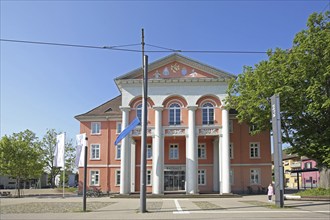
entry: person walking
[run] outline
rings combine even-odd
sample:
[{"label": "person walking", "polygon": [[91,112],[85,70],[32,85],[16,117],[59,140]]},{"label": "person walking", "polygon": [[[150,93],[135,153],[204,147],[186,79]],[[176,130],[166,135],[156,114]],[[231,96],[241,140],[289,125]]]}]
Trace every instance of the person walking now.
[{"label": "person walking", "polygon": [[267,192],[268,198],[268,202],[272,202],[272,197],[274,193],[273,187],[272,184],[269,184],[268,189],[268,194]]}]

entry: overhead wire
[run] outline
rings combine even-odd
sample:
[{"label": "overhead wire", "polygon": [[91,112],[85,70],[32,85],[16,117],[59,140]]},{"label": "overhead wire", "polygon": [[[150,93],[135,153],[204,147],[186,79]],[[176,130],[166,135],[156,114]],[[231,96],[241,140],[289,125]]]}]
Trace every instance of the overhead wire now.
[{"label": "overhead wire", "polygon": [[[139,49],[133,49],[121,48],[124,47],[135,46],[140,45],[140,43],[132,44],[121,45],[107,46],[100,46],[84,45],[78,44],[56,43],[52,42],[32,41],[23,40],[5,39],[0,39],[0,41],[16,43],[36,44],[45,45],[55,46],[76,47],[80,48],[99,49],[103,49],[122,51],[131,52],[135,52],[139,53],[143,51]],[[183,53],[217,53],[238,54],[265,54],[268,52],[264,51],[247,51],[239,50],[237,51],[231,50],[184,50],[172,49],[164,47],[154,45],[150,44],[145,44],[149,46],[157,48],[164,50],[145,50],[145,52],[154,53],[180,52]]]}]

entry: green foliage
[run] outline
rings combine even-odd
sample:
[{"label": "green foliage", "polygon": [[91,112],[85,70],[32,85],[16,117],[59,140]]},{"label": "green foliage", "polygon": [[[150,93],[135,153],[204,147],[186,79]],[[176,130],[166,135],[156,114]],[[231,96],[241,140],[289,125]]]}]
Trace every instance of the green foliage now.
[{"label": "green foliage", "polygon": [[226,102],[229,107],[238,110],[238,118],[240,122],[247,122],[256,126],[255,134],[264,130],[271,129],[270,97],[278,93],[280,97],[281,121],[283,137],[282,138],[284,143],[290,143],[293,153],[297,153],[301,156],[306,156],[317,161],[319,167],[330,167],[330,72],[330,34],[329,11],[324,14],[312,14],[309,18],[307,24],[307,29],[300,32],[295,36],[291,50],[283,50],[278,48],[273,51],[268,51],[268,60],[256,64],[254,68],[250,67],[245,67],[243,73],[238,76],[236,80],[232,80],[229,85]]},{"label": "green foliage", "polygon": [[[41,146],[43,150],[43,155],[46,165],[46,169],[49,175],[52,187],[54,187],[55,176],[56,177],[61,172],[61,168],[55,167],[54,164],[54,154],[56,146],[56,136],[61,133],[59,132],[58,132],[54,129],[49,129],[44,136],[42,141]],[[72,140],[68,141],[66,141],[65,146],[65,167],[66,171],[72,171],[74,164],[75,153],[75,149],[73,147]]]},{"label": "green foliage", "polygon": [[25,130],[24,132],[16,133],[10,136],[4,136],[0,141],[0,171],[1,175],[9,176],[15,178],[19,188],[21,180],[26,180],[35,178],[39,178],[42,173],[43,173],[44,163],[42,159],[42,151],[40,147],[40,143],[38,139],[34,133],[29,130]]},{"label": "green foliage", "polygon": [[296,195],[305,196],[325,196],[329,197],[330,195],[330,189],[318,188],[313,188],[315,189],[310,189],[296,193]]}]

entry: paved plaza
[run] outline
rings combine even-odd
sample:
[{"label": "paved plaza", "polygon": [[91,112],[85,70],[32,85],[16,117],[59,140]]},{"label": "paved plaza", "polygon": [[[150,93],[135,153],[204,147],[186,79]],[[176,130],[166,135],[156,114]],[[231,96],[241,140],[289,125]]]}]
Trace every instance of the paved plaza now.
[{"label": "paved plaza", "polygon": [[[285,200],[285,208],[276,208],[273,203],[268,203],[266,195],[258,195],[228,198],[147,198],[147,213],[139,213],[140,202],[139,198],[111,198],[107,197],[93,198],[87,198],[87,212],[82,212],[82,197],[68,197],[62,198],[60,194],[52,196],[42,196],[19,198],[1,198],[1,220],[12,219],[292,219],[315,219],[330,220],[330,205],[329,201],[314,201],[292,200]],[[15,209],[19,209],[18,214]]]}]

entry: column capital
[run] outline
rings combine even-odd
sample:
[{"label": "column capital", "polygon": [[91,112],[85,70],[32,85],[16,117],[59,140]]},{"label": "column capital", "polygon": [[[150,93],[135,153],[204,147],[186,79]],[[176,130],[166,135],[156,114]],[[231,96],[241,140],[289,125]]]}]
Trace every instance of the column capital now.
[{"label": "column capital", "polygon": [[192,106],[187,106],[187,109],[190,110],[194,111],[199,107],[196,105],[190,105]]},{"label": "column capital", "polygon": [[224,103],[222,104],[218,107],[222,110],[227,110],[229,113],[230,108],[229,110],[228,105],[225,105]]},{"label": "column capital", "polygon": [[163,109],[163,105],[159,105],[161,106],[153,106],[153,109],[157,111],[162,111]]},{"label": "column capital", "polygon": [[131,108],[128,106],[121,106],[119,107],[121,111],[128,112]]}]

